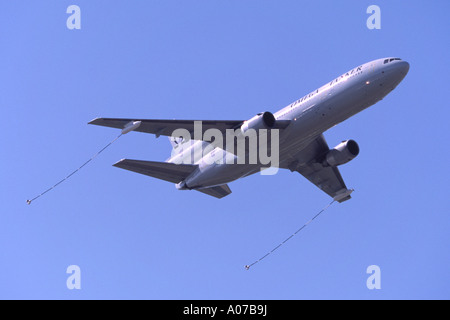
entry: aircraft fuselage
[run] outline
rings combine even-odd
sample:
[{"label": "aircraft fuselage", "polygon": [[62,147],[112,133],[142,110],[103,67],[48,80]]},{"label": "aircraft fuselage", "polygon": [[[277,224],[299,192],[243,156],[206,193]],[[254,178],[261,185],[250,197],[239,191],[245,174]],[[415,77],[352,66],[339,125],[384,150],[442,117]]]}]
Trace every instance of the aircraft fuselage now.
[{"label": "aircraft fuselage", "polygon": [[[279,167],[287,168],[292,161],[299,162],[298,153],[321,134],[329,129],[381,100],[401,82],[408,72],[409,64],[405,61],[395,58],[382,58],[359,66],[336,78],[273,114],[276,120],[290,120],[290,125],[279,132]],[[212,157],[208,154],[196,162],[199,166],[192,174],[184,180],[182,188],[191,189],[200,189],[225,184],[240,178],[260,171],[265,166],[260,164],[244,164],[210,163],[206,164],[205,157]],[[221,149],[213,152],[227,152]],[[206,143],[198,140],[199,145]],[[174,162],[173,156],[168,162]]]}]

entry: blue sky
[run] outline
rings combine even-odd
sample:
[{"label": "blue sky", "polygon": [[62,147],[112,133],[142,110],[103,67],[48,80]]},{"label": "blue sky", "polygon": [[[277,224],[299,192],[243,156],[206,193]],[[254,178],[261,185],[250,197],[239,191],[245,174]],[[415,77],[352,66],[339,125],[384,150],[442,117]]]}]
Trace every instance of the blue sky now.
[{"label": "blue sky", "polygon": [[[449,268],[448,143],[448,61],[449,1],[308,1],[103,1],[10,1],[0,4],[0,106],[3,121],[0,206],[0,299],[449,299]],[[233,193],[220,201],[197,192],[177,191],[172,184],[111,167],[122,158],[163,161],[171,154],[168,138],[135,133],[126,135],[76,175],[28,207],[25,202],[69,174],[118,134],[116,130],[85,125],[95,117],[206,119],[248,119],[260,111],[276,111],[359,64],[387,56],[398,56],[410,62],[410,72],[401,84],[382,101],[325,133],[331,147],[350,137],[358,142],[362,151],[356,159],[340,168],[348,186],[356,189],[353,200],[333,206],[287,244],[247,272],[243,267],[259,258],[315,215],[331,199],[298,174],[282,171],[274,176],[255,175],[230,184]],[[366,268],[377,264],[381,270],[381,290],[366,289]],[[381,8],[381,30],[368,30],[366,8],[373,3]],[[74,4],[81,8],[81,30],[66,29],[67,7]],[[67,266],[78,265],[81,269],[81,290],[67,290]]]}]

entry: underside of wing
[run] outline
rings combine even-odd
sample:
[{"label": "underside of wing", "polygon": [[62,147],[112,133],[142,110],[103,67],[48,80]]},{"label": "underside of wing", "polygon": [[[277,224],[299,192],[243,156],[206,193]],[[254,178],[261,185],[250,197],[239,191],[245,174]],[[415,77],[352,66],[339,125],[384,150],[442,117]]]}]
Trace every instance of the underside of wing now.
[{"label": "underside of wing", "polygon": [[297,171],[327,194],[339,202],[343,202],[350,199],[351,190],[348,190],[342,177],[337,167],[323,165],[321,160],[323,157],[329,150],[328,144],[327,144],[323,135],[320,135],[305,148],[301,150],[286,167],[292,171]]},{"label": "underside of wing", "polygon": [[196,129],[203,137],[204,132],[209,129],[216,129],[225,134],[227,129],[235,129],[241,125],[245,120],[168,120],[144,119],[103,118],[97,118],[89,122],[90,124],[121,129],[125,128],[130,123],[139,121],[140,124],[134,131],[146,133],[155,134],[157,137],[161,135],[166,136],[172,136],[173,132],[178,129],[184,129],[191,133],[191,138],[195,139],[194,134]]}]

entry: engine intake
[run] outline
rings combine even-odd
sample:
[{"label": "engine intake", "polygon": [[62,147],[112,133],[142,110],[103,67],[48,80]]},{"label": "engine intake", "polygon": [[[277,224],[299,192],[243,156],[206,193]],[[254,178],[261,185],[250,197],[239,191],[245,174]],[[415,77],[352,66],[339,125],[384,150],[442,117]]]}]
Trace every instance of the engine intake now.
[{"label": "engine intake", "polygon": [[323,166],[339,166],[349,162],[356,157],[359,153],[359,147],[357,143],[353,140],[347,140],[342,142],[334,148],[327,153],[323,162]]},{"label": "engine intake", "polygon": [[246,121],[242,124],[241,129],[244,134],[248,129],[260,130],[258,129],[270,129],[274,127],[276,122],[276,120],[274,116],[271,112],[264,112],[258,114],[249,120]]}]

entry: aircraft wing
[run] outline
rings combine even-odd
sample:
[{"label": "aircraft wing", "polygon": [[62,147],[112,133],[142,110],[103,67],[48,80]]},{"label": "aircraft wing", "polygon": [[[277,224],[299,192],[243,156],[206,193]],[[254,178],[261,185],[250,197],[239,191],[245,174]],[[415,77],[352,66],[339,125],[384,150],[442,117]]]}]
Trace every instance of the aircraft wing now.
[{"label": "aircraft wing", "polygon": [[351,198],[350,194],[352,190],[348,190],[338,168],[329,166],[326,167],[322,165],[320,160],[329,150],[328,145],[323,135],[320,135],[297,154],[293,157],[296,158],[286,166],[292,171],[297,171],[327,194],[339,202],[343,202]]},{"label": "aircraft wing", "polygon": [[[89,122],[91,124],[115,128],[122,129],[128,124],[132,122],[139,121],[141,122],[139,126],[134,131],[155,134],[158,138],[160,135],[171,136],[174,130],[179,129],[185,129],[191,133],[191,137],[193,140],[194,128],[194,122],[197,120],[168,120],[146,119],[134,119],[112,118],[97,118]],[[218,129],[224,134],[226,133],[226,129],[235,129],[241,125],[245,120],[201,120],[202,136],[207,129]]]}]

